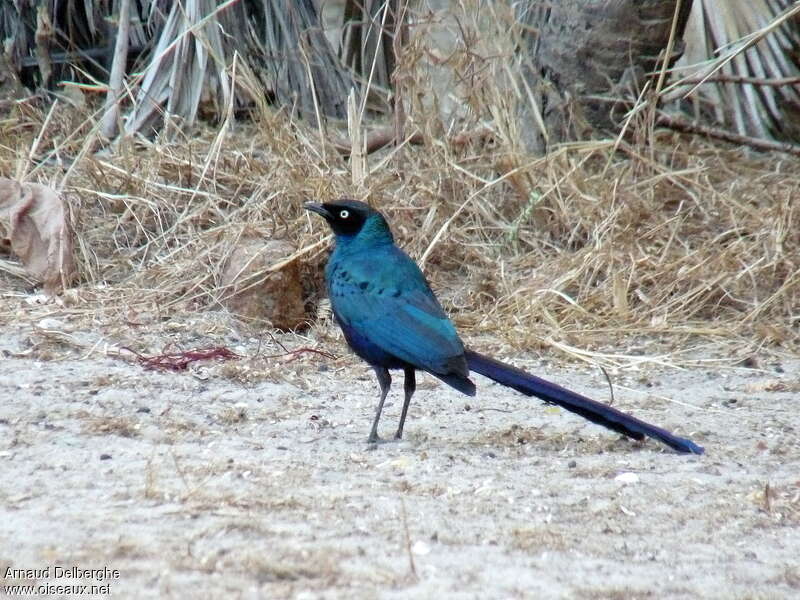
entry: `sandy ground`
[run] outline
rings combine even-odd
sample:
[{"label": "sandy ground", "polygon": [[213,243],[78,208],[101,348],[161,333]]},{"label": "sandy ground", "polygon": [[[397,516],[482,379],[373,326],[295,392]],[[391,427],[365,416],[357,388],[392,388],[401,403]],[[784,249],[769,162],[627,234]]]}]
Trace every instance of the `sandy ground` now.
[{"label": "sandy ground", "polygon": [[[107,584],[112,598],[800,598],[800,447],[797,420],[800,363],[787,358],[756,361],[755,368],[717,368],[706,370],[641,370],[617,375],[617,406],[692,438],[708,449],[703,457],[678,455],[656,443],[637,444],[477,377],[479,396],[471,400],[423,376],[406,426],[407,440],[369,448],[365,442],[378,389],[370,372],[333,342],[338,361],[307,353],[293,360],[257,358],[176,373],[147,372],[135,363],[100,356],[90,334],[51,318],[44,329],[66,328],[75,339],[88,335],[80,351],[24,324],[4,324],[0,338],[0,506],[0,584]],[[590,368],[542,366],[541,357],[517,356],[514,362],[596,397],[608,397],[603,377]],[[55,566],[119,570],[111,580],[55,578]],[[399,376],[381,428],[388,436],[396,425],[402,387]],[[245,338],[218,340],[252,356],[258,344]],[[14,577],[10,569],[51,569],[48,577]],[[190,336],[177,334],[185,344],[209,344],[215,336]]]}]

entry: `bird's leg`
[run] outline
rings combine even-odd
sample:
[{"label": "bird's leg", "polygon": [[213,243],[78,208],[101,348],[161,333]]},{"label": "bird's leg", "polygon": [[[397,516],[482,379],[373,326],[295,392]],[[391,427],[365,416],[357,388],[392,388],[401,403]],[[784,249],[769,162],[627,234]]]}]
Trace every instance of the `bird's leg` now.
[{"label": "bird's leg", "polygon": [[404,425],[411,399],[416,389],[415,374],[415,369],[410,367],[404,367],[404,387],[405,397],[398,427],[394,438],[398,440],[402,439]]},{"label": "bird's leg", "polygon": [[376,374],[381,391],[381,396],[376,411],[371,431],[368,438],[368,443],[375,443],[379,441],[378,431],[378,426],[385,400],[389,392],[391,384],[391,377],[387,368],[375,366],[373,367]]}]

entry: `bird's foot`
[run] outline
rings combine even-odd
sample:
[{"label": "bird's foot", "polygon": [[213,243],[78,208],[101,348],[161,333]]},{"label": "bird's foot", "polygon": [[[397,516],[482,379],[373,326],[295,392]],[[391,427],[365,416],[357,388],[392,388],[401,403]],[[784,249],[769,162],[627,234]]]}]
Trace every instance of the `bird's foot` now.
[{"label": "bird's foot", "polygon": [[370,435],[367,440],[368,448],[373,449],[377,448],[379,445],[396,443],[398,442],[402,442],[402,439],[396,436],[390,439],[384,439],[376,435]]}]

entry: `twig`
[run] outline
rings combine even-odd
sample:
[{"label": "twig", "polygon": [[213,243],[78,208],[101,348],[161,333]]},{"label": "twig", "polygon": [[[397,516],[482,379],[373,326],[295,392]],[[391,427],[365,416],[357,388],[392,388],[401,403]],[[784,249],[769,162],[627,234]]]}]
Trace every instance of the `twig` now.
[{"label": "twig", "polygon": [[614,405],[615,401],[613,385],[610,377],[606,369],[601,365],[597,365],[602,372],[608,384],[610,392],[610,401],[607,403],[610,405]]},{"label": "twig", "polygon": [[766,482],[764,488],[763,496],[764,502],[764,510],[770,515],[772,511],[771,500],[771,495],[772,493],[769,482]]},{"label": "twig", "polygon": [[301,347],[293,350],[278,354],[264,356],[265,359],[276,358],[280,358],[286,356],[291,356],[292,360],[301,354],[306,353],[312,353],[317,354],[333,360],[337,359],[335,355],[329,352],[308,347]]},{"label": "twig", "polygon": [[688,133],[693,133],[738,144],[749,146],[761,150],[784,152],[800,157],[800,146],[794,144],[774,141],[737,134],[724,130],[694,123],[682,117],[667,114],[662,112],[657,116],[657,124],[669,128]]},{"label": "twig", "polygon": [[399,65],[402,48],[407,44],[408,32],[405,24],[408,0],[400,0],[399,5],[395,2],[394,9],[400,13],[394,15],[394,26],[392,46],[394,69],[391,77],[393,88],[392,102],[394,111],[394,143],[399,144],[405,137],[405,127],[407,118],[403,101],[403,78],[400,73]]},{"label": "twig", "polygon": [[41,77],[41,84],[42,88],[46,89],[50,82],[52,74],[52,64],[50,56],[50,46],[53,36],[53,27],[47,4],[41,3],[36,10],[37,12],[36,29],[35,33],[36,55]]},{"label": "twig", "polygon": [[678,0],[675,4],[674,13],[671,25],[670,34],[662,65],[657,81],[655,91],[656,97],[661,91],[665,82],[671,56],[672,58],[675,41],[677,36],[677,26],[681,15],[682,5],[682,0]]},{"label": "twig", "polygon": [[[365,153],[370,154],[394,142],[396,134],[394,127],[386,127],[374,130],[366,135]],[[478,141],[483,141],[494,136],[494,131],[486,126],[475,130],[459,133],[449,138],[449,143],[455,146],[463,146]],[[348,157],[352,151],[352,142],[345,140],[334,140],[333,144],[336,150],[344,157]],[[423,145],[425,136],[419,131],[415,131],[405,138],[405,143],[413,145]]]},{"label": "twig", "polygon": [[39,146],[46,132],[49,131],[48,127],[59,103],[57,98],[50,107],[43,123],[30,149],[26,162],[21,164],[21,171],[18,172],[16,177],[19,181],[23,181],[31,174],[27,172],[29,168],[34,162],[35,156]]},{"label": "twig", "polygon": [[366,176],[366,159],[367,153],[364,149],[364,132],[362,126],[363,111],[357,109],[356,93],[353,88],[348,96],[347,105],[347,122],[348,132],[350,139],[350,146],[348,153],[350,160],[351,182],[355,189],[361,190]]},{"label": "twig", "polygon": [[[370,154],[394,142],[395,140],[395,129],[387,127],[370,132],[366,137],[366,142],[362,147],[365,155]],[[335,140],[333,144],[337,151],[345,157],[353,156],[354,157],[359,146],[354,142],[339,140]],[[424,139],[421,133],[417,131],[409,137],[408,144],[421,145]]]},{"label": "twig", "polygon": [[683,84],[722,83],[747,84],[772,87],[779,87],[800,84],[800,77],[766,78],[719,74],[709,77],[695,77],[680,79],[677,83]]},{"label": "twig", "polygon": [[241,358],[241,356],[224,347],[216,347],[204,349],[198,349],[174,353],[168,353],[152,356],[145,356],[128,347],[121,348],[130,352],[136,356],[141,365],[148,369],[156,369],[176,371],[184,370],[193,362],[215,358],[220,358],[226,360],[235,360]]},{"label": "twig", "polygon": [[119,121],[119,104],[123,91],[123,78],[126,68],[129,44],[130,6],[130,0],[121,0],[117,20],[117,33],[114,54],[105,105],[105,111],[102,122],[101,133],[107,139],[113,138],[117,132],[117,125]]},{"label": "twig", "polygon": [[410,570],[414,577],[418,578],[412,551],[411,543],[406,510],[403,496],[400,497],[401,507],[401,516],[404,529],[405,545],[409,560],[409,564]]}]

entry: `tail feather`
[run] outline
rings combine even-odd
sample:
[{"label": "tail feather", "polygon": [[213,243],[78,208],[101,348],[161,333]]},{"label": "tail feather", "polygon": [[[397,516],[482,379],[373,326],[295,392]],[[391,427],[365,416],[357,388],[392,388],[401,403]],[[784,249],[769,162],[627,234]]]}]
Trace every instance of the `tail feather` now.
[{"label": "tail feather", "polygon": [[551,382],[527,373],[515,367],[467,349],[465,355],[470,370],[485,376],[501,384],[514,389],[528,396],[535,396],[547,402],[553,403],[582,416],[588,420],[637,440],[642,440],[646,436],[659,440],[679,452],[702,454],[704,449],[690,440],[676,436],[666,430],[647,423],[602,403],[594,401]]},{"label": "tail feather", "polygon": [[452,387],[468,396],[476,396],[476,386],[472,381],[463,375],[453,374],[446,374],[444,375],[431,372],[431,374],[438,378]]}]

